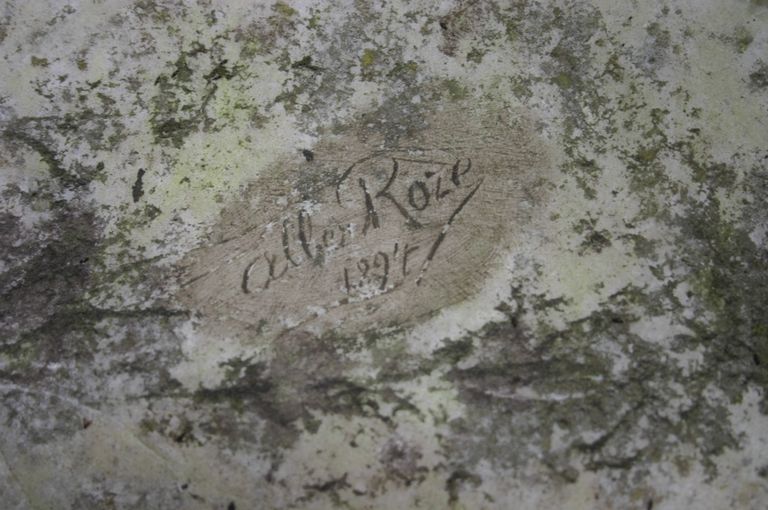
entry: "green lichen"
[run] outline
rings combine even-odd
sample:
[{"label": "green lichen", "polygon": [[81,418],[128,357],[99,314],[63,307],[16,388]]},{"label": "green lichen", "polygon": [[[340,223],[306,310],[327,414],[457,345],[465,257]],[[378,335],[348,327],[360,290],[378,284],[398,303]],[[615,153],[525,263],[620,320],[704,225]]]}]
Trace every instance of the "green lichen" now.
[{"label": "green lichen", "polygon": [[418,63],[412,60],[404,62],[397,62],[388,74],[389,77],[399,79],[408,82],[412,80],[418,71],[419,69]]},{"label": "green lichen", "polygon": [[449,79],[443,81],[442,85],[451,100],[456,101],[462,100],[469,96],[469,90],[466,85],[464,85],[455,79]]},{"label": "green lichen", "polygon": [[367,47],[363,52],[360,58],[360,62],[361,72],[363,78],[368,80],[373,79],[374,75],[374,67],[377,61],[378,56],[376,51]]},{"label": "green lichen", "polygon": [[486,52],[477,48],[473,48],[468,52],[466,57],[468,61],[472,62],[476,64],[480,64],[481,63]]},{"label": "green lichen", "polygon": [[569,74],[565,73],[560,73],[553,77],[552,82],[556,85],[562,89],[569,89],[573,86],[574,82],[572,78]]},{"label": "green lichen", "polygon": [[744,53],[748,48],[754,39],[752,35],[746,28],[742,27],[737,31],[736,36],[737,48],[740,53]]},{"label": "green lichen", "polygon": [[508,20],[505,24],[505,34],[507,39],[510,43],[514,43],[518,38],[519,33],[518,32],[518,24],[512,20]]},{"label": "green lichen", "polygon": [[618,54],[612,54],[608,60],[605,67],[605,73],[610,76],[617,81],[622,81],[624,77],[624,70],[623,66],[619,62],[619,58]]},{"label": "green lichen", "polygon": [[281,15],[289,18],[294,16],[298,14],[298,12],[294,8],[283,2],[276,2],[272,7],[273,10]]},{"label": "green lichen", "polygon": [[30,59],[32,66],[39,67],[47,67],[49,66],[49,62],[47,58],[39,57],[37,57],[33,55]]}]

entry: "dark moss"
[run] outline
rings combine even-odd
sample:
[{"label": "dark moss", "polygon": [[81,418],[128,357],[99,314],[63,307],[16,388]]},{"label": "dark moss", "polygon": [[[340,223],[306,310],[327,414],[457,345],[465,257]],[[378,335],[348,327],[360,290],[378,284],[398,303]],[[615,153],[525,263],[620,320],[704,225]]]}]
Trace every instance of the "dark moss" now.
[{"label": "dark moss", "polygon": [[313,63],[312,56],[308,55],[299,60],[292,63],[291,67],[295,69],[306,69],[313,72],[318,72],[323,71],[323,68],[314,64]]},{"label": "dark moss", "polygon": [[389,77],[408,83],[412,81],[417,73],[419,68],[418,64],[412,60],[404,62],[397,62],[388,73]]},{"label": "dark moss", "polygon": [[[709,457],[737,444],[723,417],[725,410],[713,404],[706,404],[697,396],[706,390],[707,376],[693,381],[686,379],[675,365],[659,353],[658,349],[630,332],[630,325],[637,319],[628,310],[641,305],[654,314],[652,303],[666,299],[663,294],[652,295],[641,291],[629,289],[611,297],[602,310],[553,334],[531,343],[524,328],[507,323],[485,328],[476,341],[484,348],[473,356],[474,363],[465,368],[452,367],[448,376],[459,388],[461,401],[469,408],[467,417],[454,423],[454,435],[449,441],[452,458],[466,467],[485,458],[509,467],[523,464],[532,445],[541,450],[554,471],[571,478],[570,458],[579,455],[589,470],[640,470],[644,464],[655,461],[671,445],[681,441],[700,449],[708,470],[715,470]],[[683,425],[667,420],[661,410],[680,397],[673,391],[666,391],[672,381],[683,385],[697,404],[682,412],[692,416]],[[624,374],[618,377],[612,373],[612,362],[593,347],[600,341],[612,343],[632,356]],[[555,425],[568,446],[565,455],[548,453],[548,438]],[[528,397],[528,389],[534,389],[542,398]]]},{"label": "dark moss", "polygon": [[182,53],[171,66],[173,70],[169,73],[159,75],[155,81],[159,92],[151,99],[152,113],[150,121],[153,133],[158,143],[180,148],[189,135],[202,129],[210,129],[215,120],[208,115],[207,106],[216,93],[219,80],[232,80],[240,74],[243,67],[229,63],[226,59],[217,62],[207,73],[200,69],[198,64],[192,65],[195,58],[201,54],[208,53],[208,49],[198,43],[193,43],[190,49]]},{"label": "dark moss", "polygon": [[289,17],[293,17],[299,13],[293,8],[286,3],[279,1],[272,5],[272,8],[274,11],[282,16]]},{"label": "dark moss", "polygon": [[454,504],[459,501],[459,494],[462,489],[467,486],[469,490],[476,489],[482,482],[481,477],[463,469],[457,469],[450,474],[446,481],[446,491],[448,492],[449,496],[448,500],[449,504]]},{"label": "dark moss", "polygon": [[606,64],[604,73],[611,77],[616,81],[622,81],[624,78],[624,68],[619,62],[619,56],[616,54],[612,54]]},{"label": "dark moss", "polygon": [[48,59],[44,58],[40,58],[33,55],[32,57],[31,55],[31,62],[32,66],[39,67],[48,67],[49,63]]},{"label": "dark moss", "polygon": [[552,83],[553,83],[562,89],[569,89],[574,85],[574,80],[571,75],[564,72],[556,74],[552,79]]},{"label": "dark moss", "polygon": [[737,48],[740,53],[744,53],[748,48],[754,39],[751,33],[749,33],[746,29],[742,28],[737,32],[736,36]]},{"label": "dark moss", "polygon": [[763,62],[759,62],[749,76],[751,86],[756,89],[763,89],[768,87],[768,64]]},{"label": "dark moss", "polygon": [[172,118],[157,122],[153,126],[153,133],[159,142],[170,141],[175,147],[179,148],[190,134],[198,130],[200,123],[200,118],[195,116],[191,118],[183,119]]},{"label": "dark moss", "polygon": [[469,92],[466,86],[462,84],[458,81],[454,79],[444,80],[444,86],[449,98],[456,101],[466,98],[468,96]]},{"label": "dark moss", "polygon": [[37,153],[41,160],[47,167],[52,177],[66,187],[73,188],[79,188],[87,186],[95,177],[100,170],[95,167],[88,168],[78,164],[67,166],[61,161],[61,156],[54,147],[53,142],[49,141],[50,137],[48,129],[44,129],[34,120],[21,119],[2,132],[1,137],[8,141],[18,142]]},{"label": "dark moss", "polygon": [[443,365],[454,365],[464,358],[470,355],[474,349],[472,338],[463,339],[447,343],[433,352],[433,356],[438,364]]},{"label": "dark moss", "polygon": [[287,112],[295,112],[297,105],[298,97],[305,89],[301,86],[297,86],[293,88],[282,92],[275,97],[275,103],[282,103]]},{"label": "dark moss", "polygon": [[648,239],[640,235],[634,234],[624,234],[622,237],[630,241],[634,247],[634,254],[638,257],[644,259],[654,258],[658,242],[648,240]]},{"label": "dark moss", "polygon": [[[262,440],[275,446],[289,447],[299,437],[301,424],[304,430],[318,430],[319,424],[314,413],[337,414],[349,417],[359,416],[377,419],[387,424],[393,423],[395,414],[405,412],[422,416],[421,410],[388,385],[387,376],[373,381],[360,381],[345,376],[343,368],[350,362],[338,356],[339,349],[347,350],[363,348],[355,339],[327,335],[319,338],[309,334],[302,333],[293,335],[277,349],[274,359],[268,364],[246,360],[230,360],[223,365],[227,368],[226,380],[217,388],[202,388],[190,395],[198,402],[216,406],[218,421],[207,421],[202,427],[211,436],[230,445],[253,434],[242,429],[250,422],[236,417],[257,416],[266,423]],[[223,421],[227,426],[218,426],[219,421]]]},{"label": "dark moss", "polygon": [[568,162],[563,165],[563,171],[574,177],[578,185],[582,190],[585,196],[590,199],[594,199],[597,195],[595,189],[599,178],[602,174],[602,170],[593,159],[589,159],[573,154],[573,158]]},{"label": "dark moss", "polygon": [[611,246],[610,234],[605,229],[600,231],[592,231],[584,240],[581,245],[582,249],[582,252],[591,251],[599,253],[604,249]]},{"label": "dark moss", "polygon": [[[705,205],[692,203],[689,215],[679,221],[685,235],[684,244],[695,250],[696,256],[688,258],[693,274],[694,296],[704,309],[716,316],[714,322],[698,318],[689,320],[689,327],[696,332],[697,337],[707,348],[712,361],[717,363],[716,379],[722,389],[734,399],[740,399],[746,383],[753,382],[764,389],[768,388],[768,367],[765,362],[768,357],[768,320],[765,311],[768,306],[768,260],[764,250],[754,245],[748,234],[722,217],[717,199],[712,196]],[[768,402],[763,400],[763,411],[768,413]]]},{"label": "dark moss", "polygon": [[474,48],[468,52],[466,57],[468,61],[472,62],[476,64],[480,64],[481,63],[486,52],[476,48]]}]

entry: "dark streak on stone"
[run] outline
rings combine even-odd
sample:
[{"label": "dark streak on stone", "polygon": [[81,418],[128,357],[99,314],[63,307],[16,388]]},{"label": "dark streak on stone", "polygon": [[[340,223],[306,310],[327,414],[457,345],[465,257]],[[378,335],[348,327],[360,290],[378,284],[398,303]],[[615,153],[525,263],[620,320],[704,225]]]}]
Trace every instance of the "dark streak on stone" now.
[{"label": "dark streak on stone", "polygon": [[137,177],[135,182],[132,187],[132,197],[134,203],[138,202],[141,197],[142,197],[144,193],[143,186],[143,177],[145,173],[145,169],[139,169],[137,173]]}]

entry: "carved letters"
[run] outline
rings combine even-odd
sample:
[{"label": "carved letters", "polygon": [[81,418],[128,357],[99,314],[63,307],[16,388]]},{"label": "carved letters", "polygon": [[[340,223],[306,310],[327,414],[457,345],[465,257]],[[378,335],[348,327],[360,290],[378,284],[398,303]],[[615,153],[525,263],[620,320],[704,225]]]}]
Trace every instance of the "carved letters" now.
[{"label": "carved letters", "polygon": [[219,334],[268,339],[301,327],[316,333],[332,330],[338,334],[352,334],[364,329],[406,325],[470,297],[483,286],[506,248],[529,218],[529,203],[538,197],[544,159],[523,116],[515,126],[501,122],[499,110],[469,105],[462,109],[437,111],[429,120],[430,127],[395,147],[356,136],[354,129],[313,146],[312,161],[298,157],[263,170],[239,199],[226,206],[209,240],[184,260],[179,298],[200,312]]},{"label": "carved letters", "polygon": [[[244,295],[267,291],[282,280],[297,272],[310,279],[313,271],[325,271],[337,274],[337,284],[332,287],[346,295],[338,299],[366,299],[394,289],[411,281],[418,286],[426,275],[429,265],[435,258],[450,226],[469,203],[482,184],[482,176],[471,176],[472,162],[469,158],[452,162],[393,157],[371,157],[348,168],[340,177],[335,186],[336,203],[329,208],[340,207],[352,213],[348,222],[334,222],[334,216],[322,218],[325,209],[321,203],[317,213],[313,213],[313,207],[300,203],[254,248],[253,258],[246,264],[242,273],[241,288]],[[402,236],[383,240],[374,240],[373,231],[384,228],[383,218],[407,227]],[[409,243],[410,231],[427,228],[434,234],[426,245]]]}]

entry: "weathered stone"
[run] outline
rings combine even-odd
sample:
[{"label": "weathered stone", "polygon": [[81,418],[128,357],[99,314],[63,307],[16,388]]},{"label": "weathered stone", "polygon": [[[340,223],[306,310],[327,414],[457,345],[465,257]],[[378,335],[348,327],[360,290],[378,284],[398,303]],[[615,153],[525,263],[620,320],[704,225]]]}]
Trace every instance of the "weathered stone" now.
[{"label": "weathered stone", "polygon": [[712,2],[501,1],[175,1],[10,2],[0,14],[0,507],[12,509],[277,508],[763,508],[768,497],[768,152],[766,148],[768,8],[765,1]]}]

